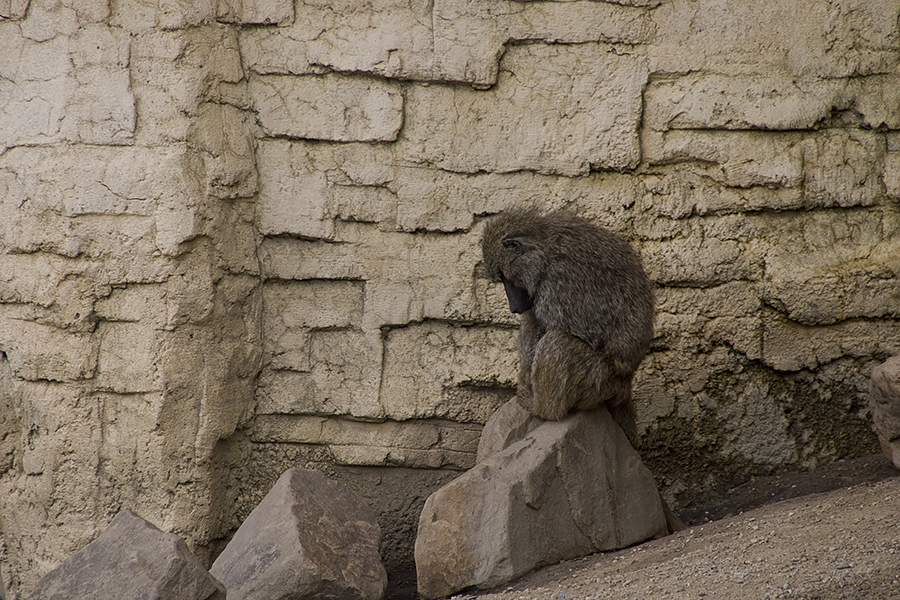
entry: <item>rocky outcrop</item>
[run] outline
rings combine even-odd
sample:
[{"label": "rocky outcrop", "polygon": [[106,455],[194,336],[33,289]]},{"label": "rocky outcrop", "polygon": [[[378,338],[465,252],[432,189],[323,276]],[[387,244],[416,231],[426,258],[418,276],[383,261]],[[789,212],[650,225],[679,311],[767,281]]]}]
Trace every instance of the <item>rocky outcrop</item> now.
[{"label": "rocky outcrop", "polygon": [[214,579],[178,536],[163,532],[132,512],[127,510],[119,513],[98,538],[71,556],[42,579],[28,597],[29,600],[119,600],[130,598],[145,598],[149,600],[226,600],[225,588]]},{"label": "rocky outcrop", "polygon": [[869,406],[872,417],[872,424],[884,453],[893,463],[896,468],[900,469],[900,356],[894,356],[873,369],[870,380],[869,397]]},{"label": "rocky outcrop", "polygon": [[252,511],[211,568],[211,573],[221,580],[227,589],[229,600],[299,600],[309,598],[339,598],[347,600],[380,600],[385,592],[387,577],[379,555],[381,533],[373,512],[355,492],[315,471],[293,468],[285,472],[261,503]]},{"label": "rocky outcrop", "polygon": [[[605,407],[594,411],[580,412],[564,420],[542,422],[518,441],[496,443],[497,451],[478,463],[474,468],[430,496],[420,518],[415,550],[419,594],[426,598],[438,598],[472,586],[487,588],[505,583],[537,567],[595,552],[625,547],[668,532],[664,511],[653,477]],[[513,399],[499,411],[504,424],[499,429],[517,421],[509,416],[523,411]],[[498,434],[494,440],[510,440],[509,436]]]}]

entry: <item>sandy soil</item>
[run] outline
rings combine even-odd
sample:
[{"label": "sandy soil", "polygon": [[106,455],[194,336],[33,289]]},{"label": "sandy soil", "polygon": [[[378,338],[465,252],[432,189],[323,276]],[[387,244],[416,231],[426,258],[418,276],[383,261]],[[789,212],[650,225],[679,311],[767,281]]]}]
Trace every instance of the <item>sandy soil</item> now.
[{"label": "sandy soil", "polygon": [[[470,590],[452,597],[457,600],[584,600],[731,599],[748,600],[783,598],[814,600],[858,599],[863,600],[900,600],[900,473],[881,455],[834,463],[812,472],[758,478],[732,490],[715,501],[678,513],[690,526],[686,531],[616,552],[599,554],[546,567],[496,590]],[[413,573],[389,586],[388,599],[416,598]]]}]

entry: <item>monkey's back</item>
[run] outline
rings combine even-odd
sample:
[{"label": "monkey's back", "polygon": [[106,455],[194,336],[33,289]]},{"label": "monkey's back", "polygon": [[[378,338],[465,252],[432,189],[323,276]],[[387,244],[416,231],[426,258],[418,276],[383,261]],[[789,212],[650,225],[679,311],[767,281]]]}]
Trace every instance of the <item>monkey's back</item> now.
[{"label": "monkey's back", "polygon": [[535,317],[547,329],[558,328],[580,338],[597,350],[607,353],[623,371],[633,372],[646,354],[653,336],[654,299],[651,285],[644,271],[638,253],[619,235],[576,216],[565,213],[551,213],[542,217],[546,256],[539,295],[534,298]]}]

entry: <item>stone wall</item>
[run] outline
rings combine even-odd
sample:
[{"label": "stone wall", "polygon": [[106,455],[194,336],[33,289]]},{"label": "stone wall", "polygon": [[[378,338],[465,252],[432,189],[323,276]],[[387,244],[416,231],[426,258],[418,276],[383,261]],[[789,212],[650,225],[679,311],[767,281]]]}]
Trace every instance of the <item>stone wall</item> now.
[{"label": "stone wall", "polygon": [[477,241],[485,216],[520,202],[574,210],[633,239],[658,287],[657,339],[634,384],[646,461],[675,508],[700,501],[751,475],[798,468],[877,450],[864,408],[869,370],[900,347],[900,8],[895,0],[815,0],[807,3],[706,0],[533,1],[401,0],[229,0],[190,2],[131,0],[0,0],[0,378],[0,574],[17,599],[68,554],[94,538],[123,507],[184,538],[208,562],[287,466],[313,466],[347,483],[369,500],[381,517],[389,569],[409,563],[417,514],[428,493],[473,464],[481,424],[514,391],[516,319],[506,311],[503,292],[480,275]]}]

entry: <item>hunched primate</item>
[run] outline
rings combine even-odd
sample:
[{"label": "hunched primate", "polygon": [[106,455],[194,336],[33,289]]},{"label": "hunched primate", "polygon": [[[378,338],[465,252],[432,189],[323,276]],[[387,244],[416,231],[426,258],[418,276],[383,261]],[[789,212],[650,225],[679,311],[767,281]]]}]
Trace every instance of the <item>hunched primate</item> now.
[{"label": "hunched primate", "polygon": [[654,294],[637,252],[619,235],[567,212],[543,213],[535,208],[518,208],[499,213],[486,224],[481,241],[484,267],[489,278],[503,283],[511,311],[522,314],[519,337],[520,364],[517,394],[519,401],[534,414],[548,420],[560,420],[574,411],[594,409],[604,403],[636,449],[637,436],[631,390],[632,377],[647,352],[653,336]]}]

